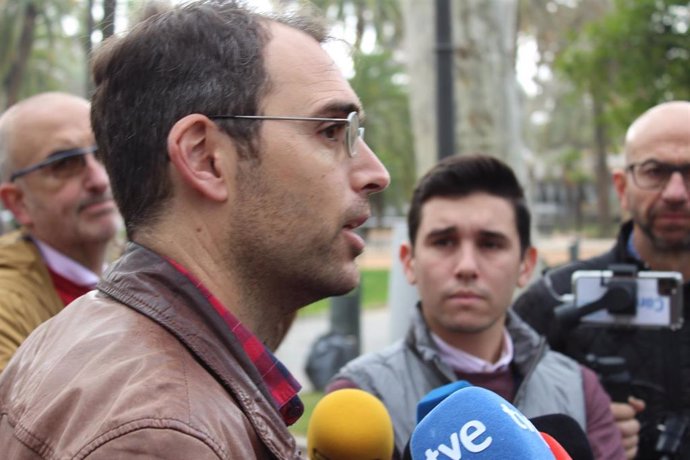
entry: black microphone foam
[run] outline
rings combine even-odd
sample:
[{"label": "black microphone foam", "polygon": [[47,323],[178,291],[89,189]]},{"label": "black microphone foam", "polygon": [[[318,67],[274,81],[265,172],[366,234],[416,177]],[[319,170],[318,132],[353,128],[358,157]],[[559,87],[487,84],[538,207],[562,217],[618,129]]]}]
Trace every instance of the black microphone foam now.
[{"label": "black microphone foam", "polygon": [[573,460],[594,460],[594,456],[588,439],[585,433],[577,422],[570,416],[563,414],[550,414],[529,419],[536,428],[541,432],[547,433],[555,439],[566,450]]}]

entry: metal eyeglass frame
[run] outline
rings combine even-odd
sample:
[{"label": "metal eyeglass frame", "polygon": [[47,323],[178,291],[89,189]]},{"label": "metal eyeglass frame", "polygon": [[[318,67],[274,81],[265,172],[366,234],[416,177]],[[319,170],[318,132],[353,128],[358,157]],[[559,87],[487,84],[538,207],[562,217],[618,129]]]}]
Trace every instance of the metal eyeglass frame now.
[{"label": "metal eyeglass frame", "polygon": [[65,150],[54,152],[45,159],[33,165],[17,170],[10,175],[10,182],[13,182],[17,179],[37,170],[47,167],[53,164],[66,159],[78,156],[84,156],[90,153],[94,153],[97,149],[96,145],[85,147],[81,147]]},{"label": "metal eyeglass frame", "polygon": [[364,127],[359,126],[360,122],[358,113],[354,111],[348,114],[346,118],[333,118],[311,117],[287,116],[270,116],[248,115],[217,115],[209,116],[210,119],[237,119],[291,121],[296,121],[337,122],[347,124],[347,128],[344,141],[347,153],[349,157],[354,157],[357,153],[355,146],[358,138],[363,138],[364,134]]},{"label": "metal eyeglass frame", "polygon": [[[625,170],[629,172],[632,175],[633,181],[639,188],[646,190],[654,190],[663,189],[668,183],[675,172],[680,173],[686,188],[690,188],[690,164],[674,165],[653,160],[645,160],[647,161],[636,163],[632,163],[626,166]],[[667,179],[654,186],[644,186],[640,184],[636,170],[636,169],[649,164],[656,165],[656,167],[660,168],[665,172],[669,173]]]}]

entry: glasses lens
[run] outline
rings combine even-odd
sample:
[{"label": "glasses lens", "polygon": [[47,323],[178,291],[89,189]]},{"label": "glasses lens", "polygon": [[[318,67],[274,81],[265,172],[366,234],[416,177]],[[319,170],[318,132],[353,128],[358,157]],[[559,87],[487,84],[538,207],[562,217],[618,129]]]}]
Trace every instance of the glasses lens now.
[{"label": "glasses lens", "polygon": [[360,134],[363,135],[363,128],[360,128],[359,123],[359,117],[357,112],[352,112],[347,116],[348,124],[348,128],[346,134],[347,151],[350,157],[354,157],[357,153],[356,148],[356,144]]},{"label": "glasses lens", "polygon": [[82,153],[77,155],[66,157],[49,164],[46,169],[53,176],[59,179],[65,179],[80,174],[86,166],[86,154]]},{"label": "glasses lens", "polygon": [[78,148],[55,152],[44,160],[31,166],[15,171],[10,177],[10,181],[14,181],[18,178],[39,170],[46,170],[49,175],[60,179],[70,177],[74,175],[79,174],[83,171],[86,165],[86,155],[97,150],[96,146],[89,146],[91,147]]},{"label": "glasses lens", "polygon": [[667,166],[656,162],[648,162],[640,165],[633,169],[634,177],[638,185],[642,188],[652,189],[661,187],[667,183],[673,170]]}]

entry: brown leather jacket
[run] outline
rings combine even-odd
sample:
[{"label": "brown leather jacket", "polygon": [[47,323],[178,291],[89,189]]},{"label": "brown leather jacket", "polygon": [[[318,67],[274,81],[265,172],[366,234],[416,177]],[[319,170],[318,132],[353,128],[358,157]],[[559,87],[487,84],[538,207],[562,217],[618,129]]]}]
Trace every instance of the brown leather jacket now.
[{"label": "brown leather jacket", "polygon": [[76,301],[40,327],[25,341],[0,377],[0,451],[3,459],[125,459],[298,459],[300,454],[280,415],[272,405],[260,376],[208,302],[193,284],[157,255],[137,244],[130,244],[125,254],[106,274],[98,289]]}]

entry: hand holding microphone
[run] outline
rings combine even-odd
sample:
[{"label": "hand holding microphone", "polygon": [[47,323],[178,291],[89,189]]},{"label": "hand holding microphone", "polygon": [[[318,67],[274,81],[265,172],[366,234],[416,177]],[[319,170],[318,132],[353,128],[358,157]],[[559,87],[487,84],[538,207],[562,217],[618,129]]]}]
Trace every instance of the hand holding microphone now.
[{"label": "hand holding microphone", "polygon": [[310,460],[390,460],[394,449],[393,426],[389,415],[383,403],[371,394],[357,389],[341,389],[325,395],[317,404],[310,419],[307,435],[307,455]]}]

